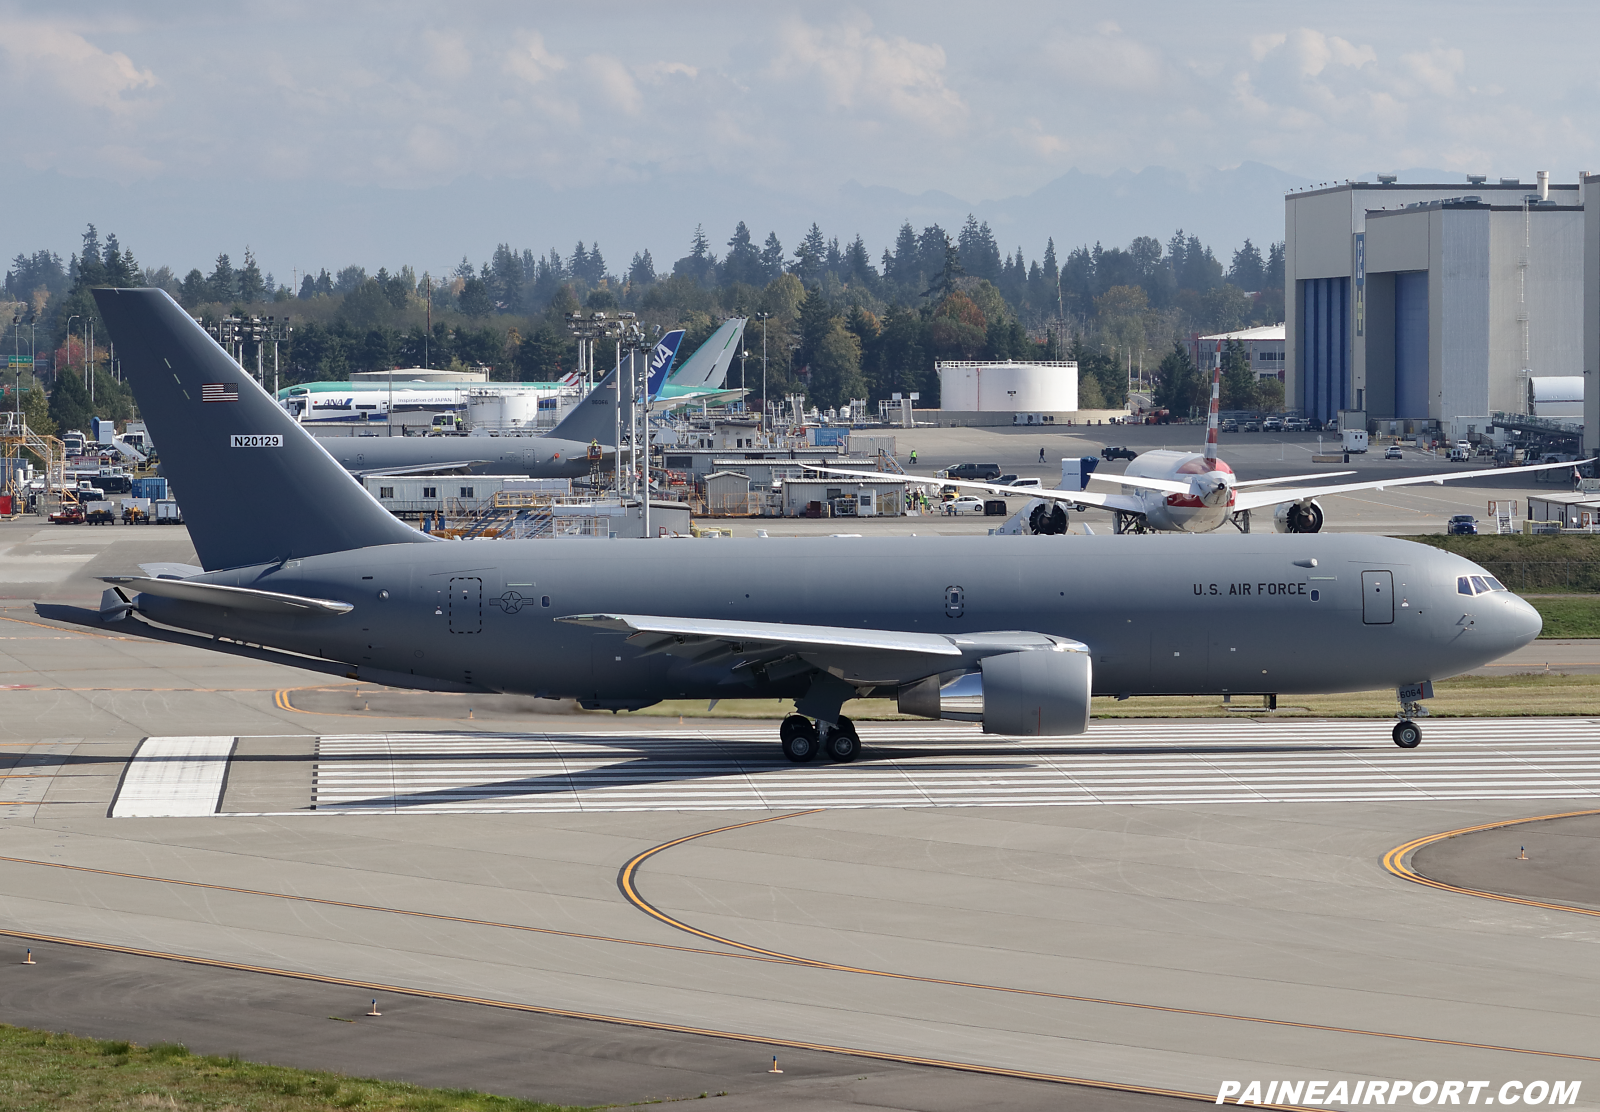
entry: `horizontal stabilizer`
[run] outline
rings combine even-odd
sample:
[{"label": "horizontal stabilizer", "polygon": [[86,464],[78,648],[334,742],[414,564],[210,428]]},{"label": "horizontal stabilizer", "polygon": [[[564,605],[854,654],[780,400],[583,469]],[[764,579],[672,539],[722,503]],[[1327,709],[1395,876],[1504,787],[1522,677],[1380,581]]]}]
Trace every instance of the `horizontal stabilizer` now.
[{"label": "horizontal stabilizer", "polygon": [[127,590],[184,601],[255,612],[307,617],[315,614],[342,615],[354,609],[352,604],[340,601],[304,597],[269,591],[184,580],[136,576],[100,576],[99,580]]}]

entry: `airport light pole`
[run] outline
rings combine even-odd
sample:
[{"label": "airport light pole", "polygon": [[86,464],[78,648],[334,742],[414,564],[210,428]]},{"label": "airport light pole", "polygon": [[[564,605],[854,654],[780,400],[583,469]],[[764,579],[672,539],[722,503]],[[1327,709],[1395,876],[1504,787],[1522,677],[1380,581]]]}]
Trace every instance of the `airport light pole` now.
[{"label": "airport light pole", "polygon": [[758,312],[755,317],[762,323],[762,399],[761,422],[760,430],[763,437],[766,433],[767,400],[766,396],[767,368],[767,351],[766,322],[773,315],[769,312]]}]

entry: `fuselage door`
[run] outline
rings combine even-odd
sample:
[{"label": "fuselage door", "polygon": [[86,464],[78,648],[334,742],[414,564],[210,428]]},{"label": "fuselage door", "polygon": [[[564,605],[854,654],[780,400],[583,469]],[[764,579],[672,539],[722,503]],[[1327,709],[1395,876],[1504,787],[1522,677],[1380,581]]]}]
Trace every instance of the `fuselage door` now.
[{"label": "fuselage door", "polygon": [[1362,576],[1363,598],[1363,620],[1365,624],[1392,624],[1394,619],[1393,578],[1390,571],[1363,571]]},{"label": "fuselage door", "polygon": [[450,632],[457,634],[475,634],[482,631],[482,579],[478,577],[455,577],[450,580],[447,609]]}]

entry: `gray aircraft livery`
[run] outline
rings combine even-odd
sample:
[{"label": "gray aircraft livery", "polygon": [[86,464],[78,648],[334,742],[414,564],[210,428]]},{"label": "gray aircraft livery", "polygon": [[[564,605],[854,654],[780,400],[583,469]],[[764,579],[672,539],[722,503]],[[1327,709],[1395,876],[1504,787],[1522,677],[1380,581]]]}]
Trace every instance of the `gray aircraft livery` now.
[{"label": "gray aircraft livery", "polygon": [[[631,397],[624,391],[620,422],[613,411],[618,405],[615,370],[548,432],[540,435],[497,435],[401,437],[387,436],[330,437],[320,439],[326,450],[352,474],[420,474],[455,471],[483,474],[523,474],[537,478],[576,478],[605,467],[613,454],[619,426],[630,427]],[[671,367],[684,331],[676,330],[661,338],[644,364],[641,353],[628,354],[629,367],[648,366],[647,391],[659,389]]]},{"label": "gray aircraft livery", "polygon": [[981,721],[985,734],[1074,735],[1087,729],[1091,694],[1291,694],[1394,688],[1401,699],[1394,740],[1408,749],[1422,736],[1412,719],[1433,681],[1481,666],[1537,637],[1539,614],[1471,562],[1419,544],[1350,533],[740,539],[718,541],[436,540],[392,517],[161,289],[103,289],[94,291],[149,429],[158,443],[202,566],[109,577],[101,617],[115,621],[135,612],[151,622],[301,654],[363,680],[403,687],[574,698],[587,708],[643,708],[665,698],[793,698],[796,711],[778,731],[789,760],[854,760],[861,742],[841,708],[849,697],[893,694],[907,713]]}]

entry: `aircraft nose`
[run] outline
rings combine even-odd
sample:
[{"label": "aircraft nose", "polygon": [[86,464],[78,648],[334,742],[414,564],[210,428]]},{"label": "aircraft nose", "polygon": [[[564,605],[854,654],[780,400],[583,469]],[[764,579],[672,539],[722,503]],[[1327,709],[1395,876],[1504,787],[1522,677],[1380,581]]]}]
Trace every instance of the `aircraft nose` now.
[{"label": "aircraft nose", "polygon": [[1513,643],[1512,647],[1521,647],[1536,639],[1542,630],[1542,617],[1534,607],[1521,597],[1506,592],[1502,595],[1503,613],[1498,622],[1504,627],[1503,635]]},{"label": "aircraft nose", "polygon": [[1536,609],[1525,600],[1507,591],[1480,597],[1475,616],[1476,633],[1481,642],[1498,656],[1511,652],[1535,640],[1542,629],[1542,618]]}]

